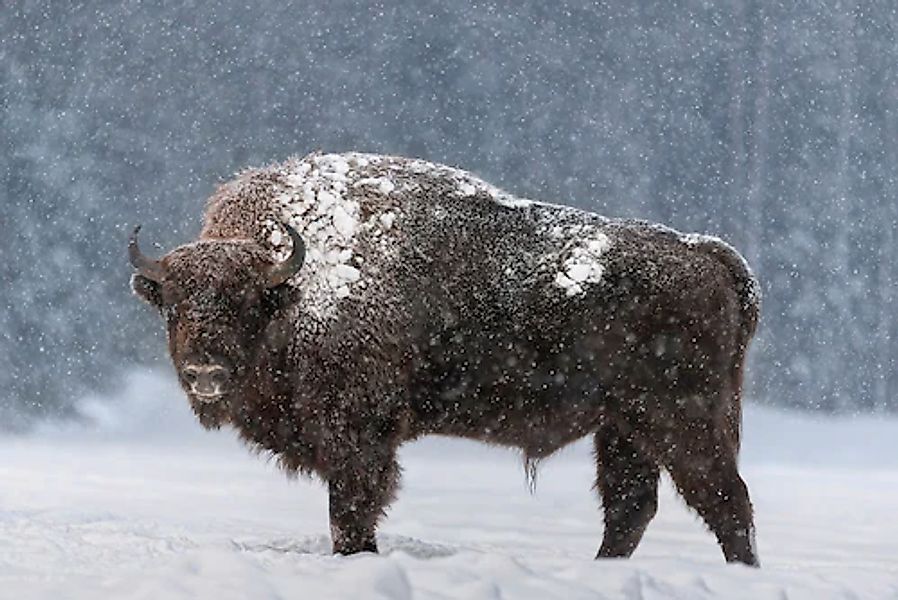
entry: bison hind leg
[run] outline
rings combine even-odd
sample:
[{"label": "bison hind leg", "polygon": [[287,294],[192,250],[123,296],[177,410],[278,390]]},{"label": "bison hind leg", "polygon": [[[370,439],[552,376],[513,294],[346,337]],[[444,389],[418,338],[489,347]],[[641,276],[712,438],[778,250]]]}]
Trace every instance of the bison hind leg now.
[{"label": "bison hind leg", "polygon": [[665,465],[676,487],[689,506],[695,509],[715,535],[728,562],[739,562],[753,566],[759,565],[755,547],[755,534],[752,508],[746,485],[738,473],[736,450],[727,432],[707,422],[704,427],[695,425],[682,432],[675,449],[668,451]]},{"label": "bison hind leg", "polygon": [[659,469],[658,465],[613,424],[606,423],[599,428],[594,437],[597,473],[596,486],[602,500],[605,526],[602,543],[596,558],[629,557],[639,544],[648,525],[657,512]]}]

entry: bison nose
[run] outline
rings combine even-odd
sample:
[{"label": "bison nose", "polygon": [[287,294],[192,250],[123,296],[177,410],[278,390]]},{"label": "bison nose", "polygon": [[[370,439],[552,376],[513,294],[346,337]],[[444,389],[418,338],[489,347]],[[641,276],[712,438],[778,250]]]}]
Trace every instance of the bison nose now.
[{"label": "bison nose", "polygon": [[219,365],[200,365],[188,364],[183,367],[182,376],[190,388],[191,393],[203,400],[214,401],[227,392],[228,381],[229,375],[227,369]]}]

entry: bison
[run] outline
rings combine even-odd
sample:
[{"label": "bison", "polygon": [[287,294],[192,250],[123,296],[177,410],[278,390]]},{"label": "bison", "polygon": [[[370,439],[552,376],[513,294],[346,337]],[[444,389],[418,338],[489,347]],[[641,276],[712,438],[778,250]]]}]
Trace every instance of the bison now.
[{"label": "bison", "polygon": [[529,465],[590,434],[595,448],[596,483],[604,509],[604,533],[597,557],[626,557],[634,551],[656,511],[659,473],[666,469],[681,495],[714,532],[726,559],[757,566],[752,510],[747,489],[737,470],[743,365],[759,314],[758,284],[744,260],[728,244],[709,236],[686,234],[644,221],[612,219],[573,208],[517,198],[464,171],[419,160],[376,155],[317,153],[246,172],[219,187],[208,201],[200,237],[155,261],[140,252],[136,228],[129,244],[133,291],[158,309],[167,325],[169,351],[179,380],[200,423],[206,428],[233,427],[252,448],[272,454],[288,473],[316,474],[327,484],[333,551],[340,554],[377,551],[375,529],[397,491],[400,470],[396,457],[400,444],[434,433],[519,448]]}]

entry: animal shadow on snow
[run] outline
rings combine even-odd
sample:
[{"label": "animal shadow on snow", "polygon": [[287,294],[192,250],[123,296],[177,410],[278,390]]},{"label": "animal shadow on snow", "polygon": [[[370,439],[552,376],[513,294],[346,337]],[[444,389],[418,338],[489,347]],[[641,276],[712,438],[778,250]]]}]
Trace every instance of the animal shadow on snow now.
[{"label": "animal shadow on snow", "polygon": [[[332,556],[332,548],[331,539],[325,535],[303,537],[298,539],[282,539],[265,542],[251,541],[232,541],[233,545],[240,551],[249,552],[273,552],[287,554],[317,555]],[[463,549],[443,544],[428,542],[410,537],[389,535],[377,537],[381,555],[388,555],[398,551],[418,559],[442,558],[456,554]]]}]

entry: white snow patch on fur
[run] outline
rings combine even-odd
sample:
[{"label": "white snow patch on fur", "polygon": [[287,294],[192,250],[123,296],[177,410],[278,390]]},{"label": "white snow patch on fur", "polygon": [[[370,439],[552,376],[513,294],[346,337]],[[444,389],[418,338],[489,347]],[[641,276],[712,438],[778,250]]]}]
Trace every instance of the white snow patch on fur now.
[{"label": "white snow patch on fur", "polygon": [[[569,256],[562,262],[562,270],[557,273],[555,279],[555,285],[565,290],[568,296],[580,295],[585,293],[584,285],[599,283],[605,270],[601,260],[602,256],[611,245],[610,237],[599,231],[595,231],[588,237],[578,239],[577,243],[571,248]],[[577,227],[572,233],[578,233]]]},{"label": "white snow patch on fur", "polygon": [[[599,283],[606,269],[601,261],[602,256],[612,244],[611,239],[595,224],[567,226],[567,218],[573,212],[580,212],[575,208],[517,197],[491,184],[464,170],[414,159],[407,166],[412,172],[425,173],[448,180],[455,184],[454,194],[460,198],[475,198],[484,196],[496,204],[506,208],[523,210],[540,209],[551,209],[541,214],[530,213],[539,223],[540,230],[547,236],[558,243],[559,248],[543,257],[542,264],[558,270],[555,274],[554,284],[565,291],[567,296],[575,296],[584,294],[588,285]],[[439,209],[434,209],[434,217],[440,219]],[[604,222],[602,217],[592,216]],[[392,225],[392,218],[386,225]]]},{"label": "white snow patch on fur", "polygon": [[[548,275],[554,286],[570,297],[585,294],[589,287],[601,281],[605,270],[601,257],[613,243],[602,226],[605,221],[595,216],[590,223],[577,222],[576,209],[516,197],[466,171],[421,160],[398,159],[387,156],[348,153],[344,154],[313,154],[284,164],[283,187],[274,198],[275,207],[281,214],[266,223],[266,237],[273,247],[276,260],[283,260],[292,250],[289,236],[278,222],[290,223],[306,243],[306,264],[290,282],[303,293],[302,306],[313,315],[323,318],[333,316],[337,302],[371,285],[373,273],[363,268],[363,258],[355,249],[362,236],[366,245],[380,256],[395,250],[396,222],[402,218],[402,194],[415,193],[410,187],[409,174],[427,175],[437,181],[449,183],[449,193],[459,199],[474,202],[490,202],[509,209],[524,211],[551,243],[545,254],[537,259],[538,269]],[[438,221],[447,217],[444,208],[438,204],[433,207],[433,220]],[[379,196],[382,200],[366,206],[363,220],[360,201]]]},{"label": "white snow patch on fur", "polygon": [[396,215],[392,212],[387,212],[382,214],[379,218],[381,222],[385,229],[389,229],[392,228]]},{"label": "white snow patch on fur", "polygon": [[[362,258],[355,253],[358,233],[362,225],[359,201],[348,192],[348,188],[374,184],[382,194],[388,194],[396,187],[389,179],[362,177],[361,169],[371,163],[371,157],[353,154],[311,155],[286,165],[291,170],[285,177],[286,187],[276,200],[281,211],[281,220],[296,229],[306,244],[306,263],[290,283],[303,291],[306,300],[301,304],[318,317],[326,317],[332,314],[337,300],[350,296],[355,286],[364,285],[361,268]],[[269,221],[265,225],[271,229],[269,240],[275,251],[275,258],[282,261],[293,250],[287,234],[277,222]],[[382,229],[389,229],[388,224],[381,224]]]},{"label": "white snow patch on fur", "polygon": [[[386,166],[392,171],[405,170],[414,173],[428,175],[454,184],[454,196],[464,199],[485,199],[506,208],[524,210],[546,208],[545,214],[533,214],[544,234],[557,242],[558,249],[544,256],[541,262],[549,268],[558,269],[554,279],[555,285],[563,289],[568,296],[582,295],[588,285],[598,283],[601,279],[605,269],[600,258],[611,245],[611,239],[594,224],[569,226],[567,218],[573,212],[580,212],[573,208],[517,197],[495,186],[464,170],[418,159],[391,164],[389,157],[369,156],[372,161],[385,161]],[[354,182],[353,186],[375,186],[384,194],[389,194],[396,187],[388,177],[367,177]],[[395,214],[385,213],[379,217],[382,227],[389,230],[393,225]],[[432,213],[435,219],[444,218],[443,208],[435,207]]]},{"label": "white snow patch on fur", "polygon": [[555,206],[547,203],[517,197],[483,180],[469,172],[456,168],[432,163],[422,160],[412,160],[409,165],[410,171],[418,173],[430,173],[438,177],[446,178],[453,182],[456,187],[455,192],[456,196],[464,198],[480,195],[488,196],[493,202],[508,208],[524,208],[536,205],[547,206]]},{"label": "white snow patch on fur", "polygon": [[376,187],[380,192],[382,194],[387,195],[394,191],[396,187],[394,183],[387,177],[370,177],[357,180],[352,187],[371,186]]}]

